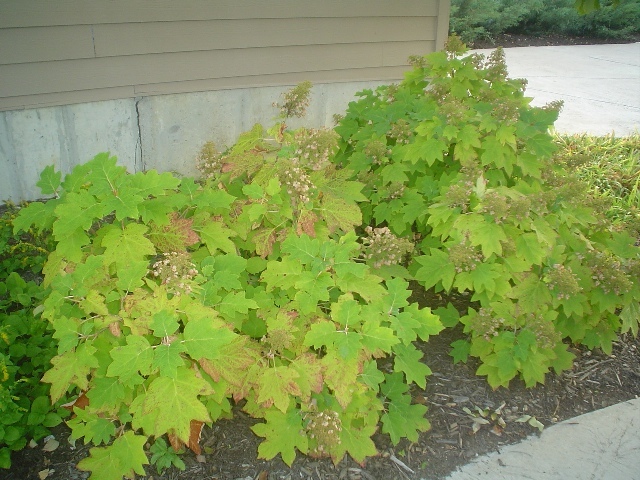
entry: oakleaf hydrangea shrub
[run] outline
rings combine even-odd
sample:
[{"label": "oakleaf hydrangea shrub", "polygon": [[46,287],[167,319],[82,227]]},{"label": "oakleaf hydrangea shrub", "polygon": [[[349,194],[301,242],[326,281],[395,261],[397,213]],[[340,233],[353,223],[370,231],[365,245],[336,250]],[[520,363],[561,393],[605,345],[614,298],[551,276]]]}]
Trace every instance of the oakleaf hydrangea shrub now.
[{"label": "oakleaf hydrangea shrub", "polygon": [[[405,279],[383,279],[361,259],[363,245],[354,231],[363,221],[357,202],[364,201],[363,184],[350,178],[351,173],[326,160],[337,150],[337,134],[323,131],[288,131],[284,118],[302,113],[293,100],[305,105],[303,91],[286,97],[284,117],[267,131],[259,124],[238,138],[236,144],[219,152],[213,143],[205,144],[198,158],[204,181],[153,172],[130,174],[107,154],[101,154],[64,177],[47,170],[54,199],[24,207],[15,223],[16,231],[31,227],[52,230],[55,246],[44,267],[44,285],[50,290],[42,304],[42,316],[51,325],[60,344],[42,381],[49,385],[52,403],[69,394],[74,415],[68,422],[74,439],[94,443],[89,456],[79,463],[79,469],[93,471],[92,478],[121,478],[144,474],[148,459],[144,444],[151,443],[151,460],[160,471],[171,464],[183,466],[175,454],[188,448],[200,454],[198,441],[202,426],[230,416],[235,401],[251,416],[265,420],[252,428],[263,440],[257,453],[267,460],[279,454],[290,465],[298,452],[339,462],[346,453],[360,463],[377,452],[371,437],[380,428],[395,444],[405,437],[413,441],[429,426],[424,405],[412,404],[410,384],[424,388],[430,372],[414,342],[438,333],[443,327],[437,315],[408,301],[411,292]],[[391,357],[391,369],[379,370],[377,359]]]},{"label": "oakleaf hydrangea shrub", "polygon": [[353,171],[353,178],[365,184],[363,191],[369,201],[361,203],[364,225],[389,229],[394,235],[417,242],[417,251],[408,270],[423,287],[448,292],[468,292],[475,307],[459,318],[469,339],[454,342],[452,354],[456,361],[465,361],[471,355],[482,360],[477,374],[486,376],[492,387],[505,386],[518,375],[530,386],[543,382],[547,371],[571,368],[572,356],[563,340],[609,352],[619,332],[637,332],[640,319],[640,250],[627,232],[613,230],[584,185],[554,160],[555,145],[549,131],[558,115],[560,104],[534,108],[525,94],[525,81],[509,78],[501,48],[486,57],[478,54],[464,55],[466,48],[453,37],[444,51],[412,59],[414,67],[400,84],[362,91],[335,129],[342,137],[336,163]]}]

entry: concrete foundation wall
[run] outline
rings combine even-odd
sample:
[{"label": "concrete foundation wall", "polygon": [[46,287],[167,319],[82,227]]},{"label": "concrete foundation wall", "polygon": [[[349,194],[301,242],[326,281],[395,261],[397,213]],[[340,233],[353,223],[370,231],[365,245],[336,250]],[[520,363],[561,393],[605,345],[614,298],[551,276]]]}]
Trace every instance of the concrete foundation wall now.
[{"label": "concrete foundation wall", "polygon": [[[42,197],[36,183],[42,170],[51,163],[64,174],[69,173],[74,166],[88,161],[101,152],[109,151],[131,172],[155,169],[161,172],[169,171],[188,176],[197,176],[195,157],[204,143],[211,140],[221,149],[234,143],[239,134],[249,129],[257,122],[269,127],[278,112],[272,105],[288,87],[260,87],[230,90],[153,96],[51,107],[0,112],[0,201],[12,201],[33,200]],[[313,127],[333,126],[333,114],[343,113],[356,92],[389,82],[377,81],[317,84],[313,87],[310,107],[305,118],[289,122],[292,128],[302,125]]]}]

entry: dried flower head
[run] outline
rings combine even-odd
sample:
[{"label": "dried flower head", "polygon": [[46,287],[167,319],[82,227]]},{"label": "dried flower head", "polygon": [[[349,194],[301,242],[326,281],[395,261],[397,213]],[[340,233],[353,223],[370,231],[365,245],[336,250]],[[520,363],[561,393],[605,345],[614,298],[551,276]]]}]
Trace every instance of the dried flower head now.
[{"label": "dried flower head", "polygon": [[375,268],[400,264],[404,260],[405,256],[412,252],[414,248],[413,242],[405,238],[399,238],[390,231],[388,227],[374,228],[368,226],[365,230],[367,236],[362,239],[364,249],[362,257],[370,263]]},{"label": "dried flower head", "polygon": [[477,246],[472,246],[468,237],[465,237],[462,241],[450,247],[448,252],[450,261],[455,265],[455,269],[457,273],[467,272],[475,270],[478,264],[483,262],[484,258],[479,247]]},{"label": "dried flower head", "polygon": [[534,333],[536,337],[538,346],[542,348],[553,349],[562,341],[562,335],[553,322],[547,319],[541,313],[530,313],[526,315],[525,322],[525,327]]},{"label": "dried flower head", "polygon": [[609,254],[601,252],[591,252],[586,257],[586,262],[592,273],[592,279],[595,286],[600,288],[606,293],[613,293],[616,295],[621,295],[630,291],[633,285],[626,272],[626,267],[620,260]]},{"label": "dried flower head", "polygon": [[315,186],[310,177],[302,166],[293,163],[285,169],[281,176],[281,182],[285,185],[294,206],[307,203],[311,200],[311,196],[315,191]]},{"label": "dried flower head", "polygon": [[560,264],[555,264],[546,271],[545,280],[550,290],[556,295],[559,300],[567,300],[579,293],[582,289],[578,282],[578,278],[572,271],[571,267]]},{"label": "dried flower head", "polygon": [[381,165],[385,164],[389,162],[388,155],[391,153],[385,141],[379,140],[370,140],[362,151],[368,157],[369,157],[374,165]]},{"label": "dried flower head", "polygon": [[396,141],[396,145],[405,144],[409,144],[413,136],[413,131],[410,124],[407,120],[403,119],[399,119],[399,120],[391,124],[390,130],[388,131],[387,136]]},{"label": "dried flower head", "polygon": [[320,170],[328,165],[331,157],[334,155],[338,148],[338,135],[334,130],[326,129],[303,129],[296,132],[293,140],[298,144],[291,161],[308,167],[315,171]]},{"label": "dried flower head", "polygon": [[319,412],[310,412],[306,414],[305,419],[307,420],[306,431],[309,438],[315,446],[310,450],[310,455],[314,457],[323,457],[328,456],[333,446],[341,444],[341,439],[342,423],[338,413],[330,410],[324,410]]},{"label": "dried flower head", "polygon": [[163,254],[161,258],[152,265],[152,275],[160,280],[162,284],[167,286],[169,291],[177,295],[191,293],[195,285],[194,279],[199,272],[191,261],[191,257],[187,251],[181,252],[171,252]]},{"label": "dried flower head", "polygon": [[218,152],[213,142],[210,141],[205,143],[196,158],[196,167],[200,172],[204,178],[214,178],[219,175],[224,164],[224,155]]},{"label": "dried flower head", "polygon": [[283,101],[279,105],[279,102],[273,105],[279,108],[281,117],[286,118],[297,117],[299,118],[304,116],[310,103],[309,95],[312,87],[312,83],[308,81],[304,81],[283,94],[282,97]]}]

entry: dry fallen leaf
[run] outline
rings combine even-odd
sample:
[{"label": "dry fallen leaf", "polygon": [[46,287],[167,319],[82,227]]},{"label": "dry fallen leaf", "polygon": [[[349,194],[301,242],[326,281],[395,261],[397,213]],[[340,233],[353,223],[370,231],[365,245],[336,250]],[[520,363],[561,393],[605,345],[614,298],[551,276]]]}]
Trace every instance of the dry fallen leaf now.
[{"label": "dry fallen leaf", "polygon": [[167,436],[172,447],[176,452],[180,451],[183,448],[184,444],[177,436],[177,435],[173,433],[169,433]]},{"label": "dry fallen leaf", "polygon": [[82,392],[76,399],[70,402],[60,405],[64,408],[72,412],[74,407],[81,409],[85,409],[84,408],[89,405],[89,400],[87,396],[86,397],[86,392]]},{"label": "dry fallen leaf", "polygon": [[56,471],[52,469],[45,469],[40,471],[39,470],[38,475],[40,480],[45,480],[49,475],[54,473]]},{"label": "dry fallen leaf", "polygon": [[190,435],[188,447],[197,455],[200,455],[202,452],[199,444],[204,423],[196,420],[191,420],[190,427]]},{"label": "dry fallen leaf", "polygon": [[43,451],[48,452],[52,452],[56,450],[59,446],[59,442],[54,438],[49,438],[45,443],[43,447]]}]

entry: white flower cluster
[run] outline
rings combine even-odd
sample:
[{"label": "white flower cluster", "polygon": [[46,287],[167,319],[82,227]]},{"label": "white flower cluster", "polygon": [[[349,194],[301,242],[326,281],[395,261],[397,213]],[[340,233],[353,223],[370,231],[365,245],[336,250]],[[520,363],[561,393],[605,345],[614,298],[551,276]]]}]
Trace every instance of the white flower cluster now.
[{"label": "white flower cluster", "polygon": [[307,166],[315,171],[320,170],[329,164],[330,157],[334,155],[338,147],[338,138],[335,131],[326,129],[300,129],[295,135],[295,142],[299,145],[295,152],[295,156],[291,159],[293,163],[297,163]]},{"label": "white flower cluster", "polygon": [[306,430],[310,439],[315,440],[316,446],[310,453],[314,456],[320,457],[329,455],[328,450],[333,446],[341,443],[340,434],[342,430],[342,423],[337,412],[333,411],[309,412],[306,417],[309,421],[306,427]]},{"label": "white flower cluster", "polygon": [[182,293],[188,294],[192,292],[193,286],[193,280],[198,273],[195,265],[191,262],[188,252],[170,252],[164,254],[162,259],[155,262],[152,267],[152,275],[160,279],[162,284],[167,286],[169,290],[178,295]]},{"label": "white flower cluster", "polygon": [[295,205],[299,203],[304,204],[310,201],[309,195],[314,188],[314,185],[309,176],[302,167],[294,164],[285,170],[281,180],[286,185],[287,191],[291,197],[291,198]]}]

